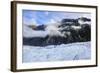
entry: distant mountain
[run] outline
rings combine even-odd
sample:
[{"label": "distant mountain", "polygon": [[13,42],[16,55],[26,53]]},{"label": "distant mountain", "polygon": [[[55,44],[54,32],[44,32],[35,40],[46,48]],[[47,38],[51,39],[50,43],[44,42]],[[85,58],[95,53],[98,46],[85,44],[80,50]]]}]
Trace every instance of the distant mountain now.
[{"label": "distant mountain", "polygon": [[91,21],[91,19],[84,17],[80,17],[82,18],[78,18],[78,20],[81,20],[85,22],[87,21]]},{"label": "distant mountain", "polygon": [[78,23],[78,19],[62,19],[62,22],[61,20],[62,25],[70,25],[68,26],[73,25],[77,25]]},{"label": "distant mountain", "polygon": [[80,25],[79,21],[86,22],[91,22],[91,19],[84,17],[80,17],[82,18],[72,19],[66,19],[68,18],[62,19],[61,23],[62,25],[63,26],[69,25],[68,26],[74,25],[76,26]]},{"label": "distant mountain", "polygon": [[44,25],[39,25],[35,28],[33,29],[36,30],[43,30],[44,31],[46,26]]},{"label": "distant mountain", "polygon": [[36,25],[29,25],[27,26],[33,29],[37,28],[36,27]]},{"label": "distant mountain", "polygon": [[[65,44],[76,42],[82,42],[91,41],[91,25],[87,23],[84,22],[89,22],[92,20],[88,18],[85,18],[81,17],[83,18],[73,19],[62,19],[61,23],[59,24],[61,25],[43,25],[33,26],[29,26],[30,29],[33,29],[30,34],[32,34],[32,36],[30,37],[25,37],[24,35],[23,40],[23,44],[25,45],[40,46],[54,45]],[[81,24],[79,22],[80,20]],[[24,30],[26,30],[25,28]],[[29,30],[28,32],[30,32]]]}]

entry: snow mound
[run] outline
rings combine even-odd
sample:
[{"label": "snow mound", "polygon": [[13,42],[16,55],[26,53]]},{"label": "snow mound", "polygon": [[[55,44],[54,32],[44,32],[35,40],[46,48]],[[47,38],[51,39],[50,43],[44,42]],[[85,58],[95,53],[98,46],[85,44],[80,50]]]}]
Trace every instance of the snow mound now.
[{"label": "snow mound", "polygon": [[23,63],[34,62],[38,62],[53,61],[62,61],[73,60],[77,60],[90,59],[91,57],[91,42],[80,42],[82,43],[79,43],[65,44],[58,45],[54,46],[56,45],[51,45],[43,47],[29,46],[24,46],[26,45],[23,46],[22,59]]}]

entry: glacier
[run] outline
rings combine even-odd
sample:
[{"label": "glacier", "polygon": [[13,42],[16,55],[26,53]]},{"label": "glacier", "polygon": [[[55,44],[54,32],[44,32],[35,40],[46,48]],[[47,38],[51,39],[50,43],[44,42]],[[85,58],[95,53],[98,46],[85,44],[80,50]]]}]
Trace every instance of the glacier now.
[{"label": "glacier", "polygon": [[36,46],[29,46],[23,45],[22,54],[22,63],[38,62],[46,62],[50,61],[48,62],[53,61],[62,61],[77,60],[84,60],[91,59],[91,41],[87,41],[89,42],[80,42],[67,44],[55,45],[50,45],[42,47]]}]

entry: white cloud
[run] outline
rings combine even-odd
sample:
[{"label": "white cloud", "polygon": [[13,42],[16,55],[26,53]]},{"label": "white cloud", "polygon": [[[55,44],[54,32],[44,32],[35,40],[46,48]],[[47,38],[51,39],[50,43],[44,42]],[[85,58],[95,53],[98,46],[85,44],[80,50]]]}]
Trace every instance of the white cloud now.
[{"label": "white cloud", "polygon": [[59,24],[56,23],[54,24],[49,25],[45,28],[45,32],[46,30],[49,36],[58,36],[65,37],[65,35],[59,31],[59,29],[57,25]]},{"label": "white cloud", "polygon": [[33,30],[26,25],[24,25],[23,28],[23,36],[26,37],[43,37],[47,36],[47,32],[45,31],[37,31]]},{"label": "white cloud", "polygon": [[25,18],[24,21],[24,25],[36,25],[36,26],[40,24],[37,24],[36,20],[34,18],[30,19]]},{"label": "white cloud", "polygon": [[53,19],[51,19],[49,23],[55,23],[57,22]]}]

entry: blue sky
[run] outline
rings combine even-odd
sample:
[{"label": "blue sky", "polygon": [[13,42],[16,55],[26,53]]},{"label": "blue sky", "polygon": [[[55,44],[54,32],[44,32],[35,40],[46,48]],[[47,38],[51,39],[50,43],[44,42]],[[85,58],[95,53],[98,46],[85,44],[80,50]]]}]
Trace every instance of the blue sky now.
[{"label": "blue sky", "polygon": [[23,10],[23,17],[22,15],[23,19],[23,23],[27,25],[34,25],[32,24],[37,25],[39,25],[53,23],[58,22],[65,18],[75,19],[83,16],[90,18],[91,18],[91,14],[89,13],[83,13],[69,12],[61,12],[57,11],[59,12],[53,11],[43,11],[29,10]]}]

